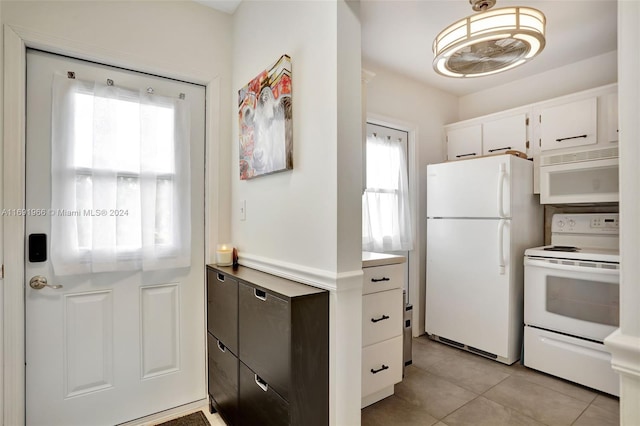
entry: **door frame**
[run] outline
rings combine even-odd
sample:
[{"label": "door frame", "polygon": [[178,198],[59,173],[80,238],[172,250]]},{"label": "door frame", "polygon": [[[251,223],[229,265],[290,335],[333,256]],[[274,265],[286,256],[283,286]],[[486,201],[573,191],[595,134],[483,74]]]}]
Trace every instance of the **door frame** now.
[{"label": "door frame", "polygon": [[[408,145],[407,160],[412,228],[414,239],[414,248],[408,252],[407,261],[409,265],[408,273],[409,285],[409,293],[408,298],[413,305],[412,316],[412,324],[417,325],[412,327],[412,337],[417,337],[424,332],[424,303],[425,297],[424,290],[421,290],[420,271],[420,259],[424,258],[422,251],[424,230],[419,215],[420,184],[419,179],[419,148],[416,142],[418,135],[417,125],[401,121],[394,118],[374,113],[367,113],[365,122],[407,132],[408,136]],[[422,323],[422,328],[418,325]]]},{"label": "door frame", "polygon": [[[220,187],[220,177],[211,170],[219,170],[220,160],[220,120],[221,76],[195,72],[187,73],[176,71],[169,61],[157,62],[121,52],[108,50],[10,25],[4,25],[4,94],[3,117],[4,121],[2,163],[2,208],[24,208],[25,173],[26,77],[26,48],[33,48],[82,59],[164,76],[206,86],[205,141],[205,263],[209,263],[218,232],[220,197],[219,191],[209,190]],[[25,370],[24,277],[25,251],[24,236],[25,222],[23,216],[4,216],[0,230],[4,257],[1,305],[3,348],[1,359],[3,368],[0,372],[2,424],[24,424],[26,408],[25,393]]]}]

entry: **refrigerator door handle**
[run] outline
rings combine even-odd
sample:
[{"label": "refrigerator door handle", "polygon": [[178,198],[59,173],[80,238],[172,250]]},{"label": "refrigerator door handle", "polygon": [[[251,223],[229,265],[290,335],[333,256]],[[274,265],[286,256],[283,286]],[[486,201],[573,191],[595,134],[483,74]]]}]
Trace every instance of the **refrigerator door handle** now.
[{"label": "refrigerator door handle", "polygon": [[504,233],[504,228],[506,223],[506,219],[500,219],[498,225],[498,235],[497,239],[498,249],[498,266],[500,275],[504,275],[505,273],[504,245],[503,241]]},{"label": "refrigerator door handle", "polygon": [[506,170],[505,163],[500,163],[499,166],[498,186],[497,195],[498,215],[501,219],[506,217],[504,210],[503,200],[504,192],[504,185],[506,178]]}]

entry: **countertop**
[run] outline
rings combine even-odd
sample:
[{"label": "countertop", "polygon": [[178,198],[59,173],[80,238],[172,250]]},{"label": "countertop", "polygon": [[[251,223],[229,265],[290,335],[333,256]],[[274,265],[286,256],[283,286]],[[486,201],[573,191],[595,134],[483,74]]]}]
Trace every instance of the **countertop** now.
[{"label": "countertop", "polygon": [[362,268],[381,266],[394,264],[405,263],[407,258],[404,256],[370,252],[362,252]]}]

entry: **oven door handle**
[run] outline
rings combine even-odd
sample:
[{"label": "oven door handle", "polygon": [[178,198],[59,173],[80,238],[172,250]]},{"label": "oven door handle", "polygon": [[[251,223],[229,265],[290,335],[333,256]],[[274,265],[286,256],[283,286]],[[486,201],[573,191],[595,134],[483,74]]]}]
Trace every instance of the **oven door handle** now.
[{"label": "oven door handle", "polygon": [[597,268],[585,266],[568,265],[564,264],[554,263],[545,260],[533,259],[525,256],[524,265],[527,266],[535,266],[550,269],[573,272],[577,272],[593,274],[604,275],[619,276],[619,269],[613,269]]}]

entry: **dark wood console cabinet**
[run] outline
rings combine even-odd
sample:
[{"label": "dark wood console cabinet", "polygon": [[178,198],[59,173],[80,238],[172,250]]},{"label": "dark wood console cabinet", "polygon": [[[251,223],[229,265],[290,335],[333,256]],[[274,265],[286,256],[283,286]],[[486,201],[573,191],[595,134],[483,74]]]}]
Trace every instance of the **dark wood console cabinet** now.
[{"label": "dark wood console cabinet", "polygon": [[211,410],[217,410],[228,425],[329,425],[329,292],[245,267],[234,269],[230,267],[207,266],[208,389]]}]

